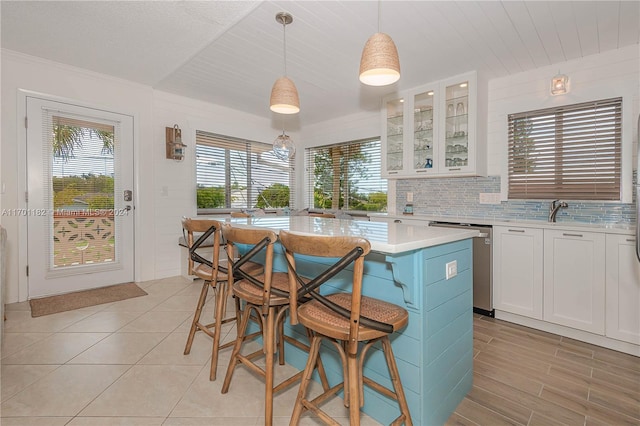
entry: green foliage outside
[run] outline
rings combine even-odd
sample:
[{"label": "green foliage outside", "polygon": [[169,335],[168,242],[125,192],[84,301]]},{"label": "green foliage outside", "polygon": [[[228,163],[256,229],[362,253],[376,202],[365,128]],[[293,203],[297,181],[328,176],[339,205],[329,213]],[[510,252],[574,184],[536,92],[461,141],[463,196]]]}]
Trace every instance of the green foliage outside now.
[{"label": "green foliage outside", "polygon": [[103,144],[102,153],[113,153],[114,145],[114,136],[113,132],[103,130],[59,124],[53,125],[53,155],[57,158],[62,158],[65,162],[74,156],[74,150],[77,148],[82,148],[83,142],[87,137],[95,136],[101,140]]},{"label": "green foliage outside", "polygon": [[225,207],[225,193],[224,188],[220,187],[203,187],[201,186],[197,188],[197,208],[221,208]]},{"label": "green foliage outside", "polygon": [[89,174],[80,176],[56,177],[52,177],[52,183],[54,194],[54,208],[63,208],[61,207],[77,204],[84,204],[86,209],[114,209],[114,203],[113,197],[114,191],[114,178],[110,176]]},{"label": "green foliage outside", "polygon": [[512,164],[514,174],[523,174],[532,173],[535,168],[535,141],[530,136],[533,129],[533,124],[531,120],[526,118],[523,118],[514,120],[513,125],[513,145],[511,148],[513,157]]},{"label": "green foliage outside", "polygon": [[258,200],[255,207],[258,208],[277,208],[289,206],[290,194],[289,186],[279,183],[274,183],[260,192],[258,195]]},{"label": "green foliage outside", "polygon": [[[53,177],[52,182],[54,194],[54,209],[72,205],[82,205],[89,209],[114,209],[114,178],[110,176],[89,174],[79,176]],[[114,149],[114,133],[110,131],[59,124],[54,124],[53,129],[53,156],[62,159],[66,162],[74,156],[74,151],[81,148],[87,138],[94,136],[102,141],[102,152],[112,154]]]},{"label": "green foliage outside", "polygon": [[326,148],[315,155],[314,162],[314,208],[327,209],[341,209],[365,211],[385,211],[387,206],[387,194],[382,192],[375,192],[367,194],[358,192],[358,182],[369,180],[368,167],[371,161],[368,153],[361,149],[365,146],[357,143],[348,146]]}]

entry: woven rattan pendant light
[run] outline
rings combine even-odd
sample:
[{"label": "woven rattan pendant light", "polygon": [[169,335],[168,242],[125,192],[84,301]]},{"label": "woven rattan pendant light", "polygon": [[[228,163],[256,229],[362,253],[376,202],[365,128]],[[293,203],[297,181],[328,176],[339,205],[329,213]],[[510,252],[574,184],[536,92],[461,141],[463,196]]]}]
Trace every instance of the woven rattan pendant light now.
[{"label": "woven rattan pendant light", "polygon": [[284,76],[277,79],[272,88],[270,100],[270,109],[276,113],[287,114],[294,114],[300,111],[299,99],[297,89],[293,81],[287,77],[286,64],[286,25],[292,23],[293,19],[290,14],[283,12],[276,13],[276,21],[283,25],[284,53]]},{"label": "woven rattan pendant light", "polygon": [[384,86],[394,83],[400,79],[400,66],[398,53],[395,44],[390,36],[384,33],[380,32],[380,0],[378,3],[378,32],[371,36],[367,41],[364,47],[361,58],[359,78],[362,83],[373,86]]}]

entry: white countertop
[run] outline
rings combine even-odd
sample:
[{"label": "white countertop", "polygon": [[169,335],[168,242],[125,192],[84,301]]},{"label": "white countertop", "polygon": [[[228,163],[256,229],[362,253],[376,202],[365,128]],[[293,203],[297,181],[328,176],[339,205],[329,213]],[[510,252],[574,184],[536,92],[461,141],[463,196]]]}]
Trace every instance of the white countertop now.
[{"label": "white countertop", "polygon": [[434,221],[482,225],[523,227],[545,229],[558,229],[589,232],[597,232],[628,235],[633,235],[636,227],[625,224],[594,224],[578,222],[550,222],[538,220],[527,220],[515,219],[493,218],[453,217],[439,217],[417,214],[411,215],[376,213],[371,213],[368,217],[375,218],[406,219],[419,220],[430,222]]},{"label": "white countertop", "polygon": [[200,217],[229,222],[238,226],[253,226],[267,228],[275,231],[288,230],[305,234],[336,236],[356,236],[365,238],[371,243],[372,251],[392,254],[405,252],[471,238],[479,235],[479,231],[463,229],[435,228],[422,226],[400,225],[392,223],[322,218],[305,216],[262,216],[243,218],[215,217]]}]

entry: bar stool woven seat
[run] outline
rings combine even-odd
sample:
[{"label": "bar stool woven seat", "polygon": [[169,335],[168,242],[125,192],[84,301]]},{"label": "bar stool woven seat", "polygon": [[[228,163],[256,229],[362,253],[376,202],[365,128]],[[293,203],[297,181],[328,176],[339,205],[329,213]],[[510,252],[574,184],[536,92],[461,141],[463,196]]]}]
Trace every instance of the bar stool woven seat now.
[{"label": "bar stool woven seat", "polygon": [[[315,330],[324,335],[339,340],[348,340],[350,331],[350,320],[335,312],[318,301],[313,300],[298,307],[298,318],[302,324],[313,323]],[[361,302],[361,315],[374,320],[391,325],[394,331],[403,328],[408,322],[408,311],[396,305],[378,299],[362,296]],[[326,296],[326,299],[346,309],[350,309],[352,304],[352,295],[348,293],[337,293]],[[373,339],[387,335],[388,333],[371,328],[360,326],[358,333],[359,341]]]}]

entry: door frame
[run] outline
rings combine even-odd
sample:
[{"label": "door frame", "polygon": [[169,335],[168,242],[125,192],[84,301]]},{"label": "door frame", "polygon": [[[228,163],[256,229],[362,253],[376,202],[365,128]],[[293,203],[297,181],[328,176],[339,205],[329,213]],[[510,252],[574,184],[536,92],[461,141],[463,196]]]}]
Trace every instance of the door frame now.
[{"label": "door frame", "polygon": [[[27,204],[25,198],[27,187],[27,129],[25,125],[25,119],[27,115],[27,98],[32,97],[50,101],[64,103],[131,116],[133,121],[133,188],[134,192],[133,203],[134,207],[138,212],[134,216],[134,282],[140,282],[141,252],[141,230],[138,206],[140,190],[138,171],[139,147],[139,115],[134,112],[69,98],[18,88],[16,116],[18,162],[17,167],[18,171],[17,192],[18,196],[17,209],[27,209]],[[28,300],[29,293],[28,288],[28,279],[26,271],[28,261],[27,252],[28,245],[27,240],[27,216],[18,216],[18,228],[16,248],[18,255],[18,301],[22,302]]]}]

